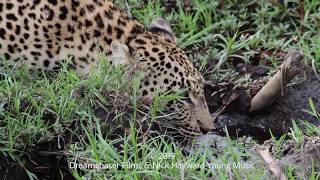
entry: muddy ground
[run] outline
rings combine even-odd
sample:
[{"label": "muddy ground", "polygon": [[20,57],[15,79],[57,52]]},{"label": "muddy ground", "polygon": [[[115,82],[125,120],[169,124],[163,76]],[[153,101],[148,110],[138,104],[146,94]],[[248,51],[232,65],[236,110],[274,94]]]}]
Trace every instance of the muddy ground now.
[{"label": "muddy ground", "polygon": [[303,77],[297,80],[297,82],[288,86],[283,97],[279,97],[278,100],[268,107],[255,113],[248,113],[248,110],[251,97],[246,90],[239,92],[239,97],[227,106],[225,112],[218,116],[215,122],[217,129],[222,129],[227,126],[229,133],[234,135],[238,134],[239,136],[244,135],[249,135],[262,142],[270,138],[269,129],[276,136],[280,136],[287,132],[292,125],[292,120],[299,122],[305,121],[310,122],[319,126],[320,125],[320,121],[305,111],[310,110],[308,98],[312,99],[317,109],[320,109],[320,82],[318,78],[313,75],[309,77]]},{"label": "muddy ground", "polygon": [[[309,122],[320,127],[320,121],[305,111],[310,110],[309,105],[308,98],[312,99],[315,105],[316,109],[320,109],[320,81],[316,76],[312,75],[311,76],[297,79],[295,84],[290,84],[287,88],[285,95],[268,107],[256,113],[248,113],[251,98],[248,91],[244,90],[236,93],[239,95],[234,101],[227,105],[226,110],[217,117],[215,123],[217,131],[210,134],[198,137],[194,147],[186,146],[185,151],[190,152],[195,149],[208,148],[216,148],[218,153],[223,151],[227,145],[228,138],[224,136],[226,127],[230,136],[235,139],[243,137],[253,139],[257,142],[266,146],[270,146],[270,150],[273,155],[277,154],[280,163],[283,168],[290,165],[296,168],[294,174],[298,177],[307,177],[311,174],[312,168],[312,160],[314,163],[315,172],[320,172],[320,137],[311,137],[305,136],[298,145],[296,141],[289,139],[285,140],[280,152],[276,152],[275,145],[271,139],[270,130],[275,137],[279,137],[289,132],[292,125],[292,120],[294,120],[303,128],[303,122]],[[247,148],[251,150],[255,155],[254,144],[249,144]],[[259,157],[255,156],[245,160],[248,163],[257,159]],[[217,111],[217,106],[210,107],[212,111]],[[210,91],[210,87],[207,87],[207,91]]]}]

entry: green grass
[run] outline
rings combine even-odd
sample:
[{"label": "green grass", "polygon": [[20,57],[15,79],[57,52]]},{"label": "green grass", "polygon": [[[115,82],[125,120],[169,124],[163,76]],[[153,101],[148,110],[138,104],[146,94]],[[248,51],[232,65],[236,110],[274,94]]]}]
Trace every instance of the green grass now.
[{"label": "green grass", "polygon": [[[151,137],[147,134],[141,138],[137,122],[141,116],[136,99],[137,90],[141,79],[138,72],[133,78],[133,89],[126,88],[126,82],[124,76],[124,67],[109,67],[105,56],[100,56],[101,62],[97,70],[93,71],[87,79],[80,78],[74,71],[63,68],[54,78],[50,77],[44,72],[40,72],[37,76],[29,74],[23,69],[13,71],[8,68],[1,74],[0,87],[0,155],[18,163],[26,169],[30,179],[36,179],[35,175],[28,169],[24,157],[29,154],[34,147],[43,142],[53,141],[62,144],[59,152],[67,156],[68,162],[89,163],[112,165],[122,165],[122,168],[72,170],[72,175],[77,179],[89,178],[94,179],[105,179],[109,178],[118,179],[159,179],[168,178],[204,179],[210,176],[219,179],[226,179],[231,175],[236,179],[267,179],[267,174],[261,161],[257,160],[255,153],[246,148],[246,144],[254,144],[253,140],[243,143],[238,139],[229,138],[221,151],[214,148],[206,148],[205,151],[197,150],[188,156],[184,156],[180,148],[165,137]],[[128,4],[133,15],[146,25],[158,16],[166,17],[171,24],[178,39],[178,43],[188,54],[191,59],[205,76],[208,82],[216,81],[217,77],[229,76],[234,68],[233,64],[243,63],[248,64],[253,63],[256,55],[261,55],[261,63],[274,71],[279,64],[278,60],[282,53],[293,47],[302,49],[305,55],[305,61],[318,74],[320,66],[320,2],[316,0],[305,0],[301,12],[299,8],[299,2],[294,0],[289,1],[284,0],[284,4],[274,5],[265,0],[261,1],[224,1],[192,0],[190,10],[182,5],[175,7],[163,7],[159,1],[150,1],[146,4],[133,0],[129,0]],[[106,129],[110,129],[110,122],[100,118],[95,111],[95,106],[109,111],[116,101],[105,94],[110,93],[123,96],[127,98],[128,107],[132,107],[132,111],[114,111],[114,119],[121,122],[129,122],[129,127],[124,135],[116,139],[110,139]],[[298,124],[294,123],[288,137],[300,143],[304,135],[313,136],[320,136],[319,127],[309,123],[305,123],[306,130],[302,130]],[[158,95],[145,114],[153,122],[161,110],[161,101],[180,97],[177,95]],[[315,109],[314,101],[310,100],[306,107],[309,113],[320,120],[319,110]],[[251,159],[255,168],[237,168],[232,166],[233,163],[244,163],[244,159]],[[279,139],[272,137],[278,151],[281,148],[285,135]],[[284,170],[289,179],[297,178],[293,175],[294,167],[289,167]],[[174,166],[177,164],[192,165],[197,167],[183,168]],[[319,173],[313,171],[310,179],[319,179]],[[231,165],[231,169],[208,166]],[[118,0],[117,4],[125,9],[124,1]],[[213,60],[216,65],[212,68],[206,68]],[[207,162],[207,158],[213,160],[211,164]],[[245,79],[238,84],[248,83]],[[158,163],[159,167],[151,163]]]}]

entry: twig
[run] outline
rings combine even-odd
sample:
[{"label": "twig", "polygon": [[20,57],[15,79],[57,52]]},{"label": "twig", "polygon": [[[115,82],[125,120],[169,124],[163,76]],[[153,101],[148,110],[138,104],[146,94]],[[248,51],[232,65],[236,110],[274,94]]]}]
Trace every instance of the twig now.
[{"label": "twig", "polygon": [[283,172],[282,171],[280,166],[278,162],[272,158],[269,152],[269,150],[270,146],[256,145],[255,149],[258,154],[262,159],[266,165],[268,170],[275,176],[275,179],[280,180],[285,180],[287,179]]},{"label": "twig", "polygon": [[222,104],[224,105],[222,107],[218,107],[220,108],[213,114],[213,121],[215,121],[218,116],[226,109],[229,104],[237,99],[240,95],[240,93],[236,93],[238,94],[232,94],[231,97],[229,97],[228,101]]}]

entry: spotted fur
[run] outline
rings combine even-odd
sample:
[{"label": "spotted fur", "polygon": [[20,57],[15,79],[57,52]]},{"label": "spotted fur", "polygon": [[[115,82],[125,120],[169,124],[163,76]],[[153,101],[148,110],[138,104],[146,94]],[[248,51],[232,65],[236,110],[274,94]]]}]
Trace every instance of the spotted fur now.
[{"label": "spotted fur", "polygon": [[0,55],[11,64],[17,67],[24,65],[31,69],[40,68],[47,70],[54,70],[59,68],[63,59],[71,57],[71,65],[80,75],[86,75],[95,66],[99,53],[112,54],[111,43],[119,42],[127,47],[128,55],[138,54],[142,56],[139,60],[139,69],[145,72],[145,77],[140,88],[140,97],[152,99],[156,90],[164,91],[176,91],[187,89],[186,99],[168,102],[167,107],[173,114],[169,117],[170,121],[178,125],[181,133],[188,137],[192,137],[201,134],[203,130],[212,128],[213,124],[204,96],[203,79],[201,75],[190,62],[183,51],[176,46],[174,37],[170,31],[170,26],[163,27],[164,21],[158,27],[156,23],[148,30],[141,24],[119,9],[109,1],[101,0],[9,0],[0,2]]}]

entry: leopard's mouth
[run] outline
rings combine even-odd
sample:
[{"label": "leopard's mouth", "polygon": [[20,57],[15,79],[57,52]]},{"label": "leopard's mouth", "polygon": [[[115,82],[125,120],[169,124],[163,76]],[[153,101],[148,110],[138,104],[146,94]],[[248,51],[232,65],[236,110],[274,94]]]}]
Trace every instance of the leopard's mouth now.
[{"label": "leopard's mouth", "polygon": [[200,127],[200,131],[204,134],[206,134],[211,131],[211,129]]},{"label": "leopard's mouth", "polygon": [[179,130],[181,133],[182,134],[187,137],[189,138],[193,138],[203,134],[201,131],[197,131],[196,129],[190,129],[183,126],[181,126],[180,125]]}]

